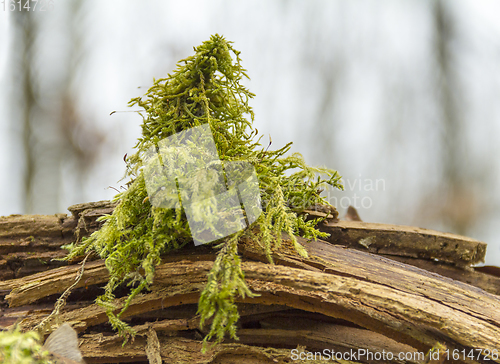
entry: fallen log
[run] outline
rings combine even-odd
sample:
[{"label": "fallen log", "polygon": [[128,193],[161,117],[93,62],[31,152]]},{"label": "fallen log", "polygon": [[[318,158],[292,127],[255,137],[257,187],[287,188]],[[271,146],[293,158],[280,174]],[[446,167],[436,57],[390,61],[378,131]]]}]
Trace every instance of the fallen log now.
[{"label": "fallen log", "polygon": [[[364,250],[369,252],[391,256],[416,258],[450,263],[460,267],[469,267],[475,264],[484,262],[486,251],[486,244],[471,238],[449,233],[415,227],[354,221],[340,221],[336,219],[328,218],[317,227],[322,231],[331,234],[326,240],[334,244],[343,245],[351,248]],[[326,214],[315,211],[304,211],[312,217],[326,217]]]},{"label": "fallen log", "polygon": [[[439,343],[451,353],[459,353],[459,358],[448,362],[481,363],[500,361],[492,352],[500,346],[500,298],[480,288],[387,257],[318,240],[310,242],[300,239],[310,256],[306,259],[286,250],[287,240],[281,253],[274,252],[275,265],[267,264],[267,258],[246,241],[239,244],[248,286],[261,296],[239,300],[240,324],[238,344],[228,341],[201,355],[201,340],[207,332],[199,327],[196,306],[215,256],[211,247],[187,247],[166,257],[156,269],[154,283],[150,292],[136,297],[122,318],[134,327],[138,334],[134,342],[121,347],[123,341],[111,331],[105,311],[93,302],[107,280],[107,271],[102,260],[87,262],[81,279],[58,318],[59,322],[68,322],[83,335],[80,347],[88,363],[133,361],[154,362],[159,357],[166,362],[221,363],[242,360],[246,363],[289,362],[293,351],[303,354],[328,350],[341,353],[365,351],[391,353],[392,359],[385,358],[388,363],[420,363],[429,349]],[[7,326],[18,320],[23,329],[31,329],[49,314],[51,305],[60,294],[75,281],[81,264],[74,264],[0,282],[2,313],[0,325]],[[94,220],[104,212],[84,208],[62,222],[76,229],[83,216],[87,216],[84,235],[99,227]],[[429,260],[431,264],[465,272],[470,278],[488,275]],[[484,355],[472,358],[465,356],[473,349]],[[486,286],[493,287],[498,277],[491,276]],[[37,231],[48,240],[50,234],[37,226]],[[358,358],[354,362],[378,362],[369,358]],[[398,353],[410,353],[411,358],[399,359]],[[124,298],[116,298],[117,309],[123,304]],[[46,249],[55,245],[39,239]],[[400,255],[398,259],[414,259]],[[62,239],[51,232],[53,239]],[[25,239],[22,234],[17,234],[18,239]],[[486,285],[476,280],[477,286]],[[37,221],[55,221],[51,218]]]}]

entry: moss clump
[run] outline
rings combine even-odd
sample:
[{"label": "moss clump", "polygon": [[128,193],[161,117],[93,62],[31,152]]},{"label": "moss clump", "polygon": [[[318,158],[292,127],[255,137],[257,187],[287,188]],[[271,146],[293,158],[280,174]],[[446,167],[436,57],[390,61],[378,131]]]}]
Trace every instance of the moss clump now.
[{"label": "moss clump", "polygon": [[[219,157],[224,162],[244,161],[253,165],[257,175],[263,211],[253,225],[217,242],[218,254],[199,302],[199,311],[202,323],[212,318],[211,328],[206,340],[216,337],[219,342],[227,333],[236,338],[236,323],[239,317],[234,300],[236,296],[253,296],[246,285],[238,254],[238,241],[243,238],[253,240],[271,260],[271,251],[280,249],[282,232],[288,233],[297,252],[305,257],[306,251],[293,237],[297,235],[312,239],[326,236],[315,228],[316,221],[306,221],[296,213],[310,205],[326,203],[320,195],[320,188],[325,184],[342,189],[337,171],[307,166],[300,154],[285,155],[290,149],[292,142],[274,152],[262,147],[256,129],[252,128],[254,114],[248,102],[254,95],[239,83],[243,77],[248,77],[241,65],[239,54],[222,36],[215,35],[195,49],[195,55],[179,62],[178,68],[166,78],[157,80],[145,95],[131,100],[130,105],[142,107],[142,136],[136,145],[137,153],[127,158],[126,177],[130,177],[129,188],[114,198],[120,202],[112,214],[103,218],[105,222],[102,228],[73,248],[68,257],[70,259],[93,250],[105,260],[110,276],[105,292],[96,302],[105,307],[112,326],[123,334],[133,334],[130,328],[120,320],[120,315],[126,310],[134,296],[150,287],[153,282],[155,266],[159,264],[161,255],[179,248],[192,241],[189,225],[181,202],[174,208],[154,207],[148,197],[144,172],[143,154],[151,148],[157,148],[161,140],[194,127],[209,124]],[[119,314],[112,313],[118,308],[112,304],[114,290],[124,282],[134,286]]]},{"label": "moss clump", "polygon": [[43,350],[40,341],[39,335],[33,331],[22,333],[17,329],[10,331],[6,331],[0,332],[0,363],[7,364],[48,364],[52,362],[49,359],[48,352]]}]

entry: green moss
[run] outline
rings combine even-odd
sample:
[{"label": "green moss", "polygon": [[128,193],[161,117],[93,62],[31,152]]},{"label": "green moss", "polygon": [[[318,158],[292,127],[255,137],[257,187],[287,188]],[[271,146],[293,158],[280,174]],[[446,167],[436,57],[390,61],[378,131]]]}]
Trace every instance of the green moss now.
[{"label": "green moss", "polygon": [[42,350],[39,335],[33,331],[22,333],[17,329],[10,331],[6,331],[0,332],[0,362],[6,364],[49,364],[48,352]]},{"label": "green moss", "polygon": [[[220,159],[225,162],[248,161],[256,170],[264,211],[252,226],[217,242],[218,254],[199,302],[201,322],[212,320],[211,329],[205,340],[215,337],[219,341],[228,333],[235,339],[238,314],[234,300],[237,294],[243,297],[253,295],[246,285],[238,254],[238,241],[243,238],[253,240],[271,260],[271,251],[280,249],[282,232],[312,239],[327,236],[314,228],[316,221],[306,221],[296,213],[309,206],[325,202],[320,195],[320,187],[326,184],[341,189],[340,178],[336,171],[307,166],[300,154],[284,155],[290,150],[292,142],[274,152],[262,147],[257,130],[252,127],[254,115],[248,101],[254,96],[240,82],[247,75],[241,65],[239,54],[222,36],[215,35],[195,49],[195,55],[179,62],[177,69],[166,78],[157,80],[145,95],[131,100],[130,105],[142,107],[142,136],[136,145],[137,153],[128,157],[126,177],[130,177],[129,188],[115,197],[120,202],[112,214],[104,217],[105,222],[101,229],[70,250],[69,259],[95,250],[105,261],[111,276],[104,293],[97,301],[106,311],[113,327],[123,334],[134,334],[126,324],[120,320],[120,315],[126,310],[134,296],[148,289],[152,285],[155,266],[159,265],[161,256],[192,242],[189,226],[181,205],[177,209],[159,208],[151,205],[146,188],[142,159],[143,153],[163,139],[185,130],[205,124],[210,126]],[[113,313],[118,309],[113,305],[114,291],[122,282],[128,282],[133,288],[119,314]],[[295,250],[304,257],[307,251],[292,237]]]}]

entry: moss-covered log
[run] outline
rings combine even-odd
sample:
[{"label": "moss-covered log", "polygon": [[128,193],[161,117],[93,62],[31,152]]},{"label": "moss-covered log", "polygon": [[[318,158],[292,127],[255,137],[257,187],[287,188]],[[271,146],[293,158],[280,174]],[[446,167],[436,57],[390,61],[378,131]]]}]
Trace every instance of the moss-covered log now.
[{"label": "moss-covered log", "polygon": [[[224,344],[205,354],[189,354],[193,361],[201,363],[224,362],[222,357],[241,358],[247,356],[257,363],[262,363],[282,360],[283,351],[276,349],[286,347],[289,351],[301,344],[311,351],[330,349],[344,351],[362,348],[373,350],[425,352],[439,341],[450,350],[493,349],[500,346],[500,298],[478,288],[405,264],[380,256],[319,241],[307,242],[300,240],[309,253],[308,259],[294,254],[274,254],[275,266],[267,264],[265,255],[251,244],[241,244],[240,252],[244,260],[242,264],[250,288],[261,296],[238,301],[241,318],[238,345]],[[89,363],[100,362],[98,358],[108,358],[106,362],[120,362],[132,359],[147,361],[146,345],[148,328],[152,325],[160,343],[170,342],[174,348],[181,341],[186,348],[201,348],[200,340],[206,332],[199,330],[199,318],[196,314],[196,305],[215,257],[213,250],[204,246],[184,249],[166,257],[156,270],[152,292],[136,297],[122,318],[134,326],[138,332],[137,341],[120,351],[122,340],[115,336],[107,337],[100,350],[96,340],[96,332],[108,333],[106,311],[92,302],[109,277],[102,260],[87,262],[83,277],[59,318],[63,322],[70,322],[76,329],[84,334],[81,348]],[[80,265],[52,269],[31,276],[0,282],[0,289],[7,294],[4,303],[10,303],[12,308],[4,308],[2,322],[11,323],[16,319],[22,319],[21,324],[26,329],[32,328],[48,315],[51,302],[74,281]],[[183,352],[160,349],[160,354],[164,361]],[[266,356],[272,346],[278,351]],[[125,298],[118,298],[118,308]]]}]

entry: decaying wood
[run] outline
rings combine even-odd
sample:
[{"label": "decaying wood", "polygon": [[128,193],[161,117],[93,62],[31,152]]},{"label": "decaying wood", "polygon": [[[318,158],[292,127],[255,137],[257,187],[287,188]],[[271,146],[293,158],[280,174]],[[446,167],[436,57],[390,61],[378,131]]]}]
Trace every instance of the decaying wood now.
[{"label": "decaying wood", "polygon": [[[485,244],[463,237],[414,228],[355,222],[335,222],[326,220],[320,228],[333,234],[328,242],[299,240],[309,253],[308,259],[283,249],[274,255],[275,266],[268,264],[267,258],[250,244],[243,242],[240,247],[247,283],[259,297],[239,299],[240,324],[238,344],[228,340],[205,354],[201,353],[201,341],[207,328],[200,330],[196,306],[215,256],[214,251],[208,247],[185,248],[165,257],[156,270],[152,290],[135,298],[122,318],[133,324],[138,334],[134,342],[121,347],[123,340],[111,332],[104,309],[92,302],[108,279],[108,273],[101,259],[86,263],[84,273],[67,305],[57,319],[61,322],[68,322],[82,334],[81,349],[88,363],[159,362],[160,358],[167,363],[291,363],[290,350],[302,345],[310,351],[334,350],[345,352],[350,350],[367,349],[372,351],[424,353],[438,342],[450,350],[500,349],[500,297],[495,295],[500,291],[500,278],[461,267],[470,265],[484,257]],[[92,205],[80,205],[72,210],[72,216],[34,217],[13,216],[0,219],[0,257],[7,263],[13,254],[61,254],[60,243],[70,243],[77,228],[83,237],[98,228],[97,217],[111,212],[114,207],[105,201]],[[31,329],[50,313],[51,304],[74,280],[81,265],[53,266],[34,265],[30,275],[24,275],[27,269],[15,271],[6,263],[0,267],[0,274],[17,278],[0,281],[0,297],[4,296],[0,325],[19,320],[22,328]],[[421,363],[421,359],[399,361],[396,354],[391,363]],[[464,359],[460,362],[500,362],[496,360]],[[125,298],[118,298],[115,303],[119,309]]]},{"label": "decaying wood", "polygon": [[[321,265],[324,272],[281,266],[278,257],[276,266],[258,262],[244,262],[243,266],[249,286],[261,296],[242,302],[266,305],[282,305],[348,321],[389,338],[402,341],[419,350],[427,349],[439,341],[452,350],[474,349],[489,349],[500,346],[500,298],[465,284],[458,282],[378,256],[317,241],[307,245],[315,270]],[[179,305],[197,303],[200,291],[206,282],[206,276],[212,265],[212,261],[197,261],[196,259],[165,263],[157,267],[155,277],[155,286],[151,292],[136,299],[122,318],[129,318],[145,312]],[[103,309],[93,304],[61,315],[61,321],[70,322],[79,332],[108,321]],[[25,285],[28,293],[37,292],[39,299],[48,292],[47,288],[33,289],[36,281]],[[23,327],[32,328],[41,317],[32,316],[22,322]],[[74,280],[74,271],[61,281]],[[94,274],[96,281],[106,282],[106,276],[98,277]],[[288,258],[307,263],[306,259],[292,256]],[[119,308],[123,299],[116,301]]]},{"label": "decaying wood", "polygon": [[[51,260],[55,258],[62,258],[67,253],[59,247],[73,242],[77,231],[83,238],[99,228],[99,224],[95,220],[102,215],[112,213],[116,204],[109,201],[95,202],[70,206],[71,216],[60,214],[49,216],[29,216],[13,215],[6,217],[0,217],[0,281],[22,277],[65,265],[67,263]],[[386,248],[378,250],[379,245],[370,244],[368,248],[358,242],[369,244],[371,234],[388,234],[397,234],[398,225],[372,224],[378,228],[374,230],[362,228],[359,222],[337,222],[335,217],[319,225],[319,229],[332,234],[328,240],[332,243],[346,245],[353,248],[380,254],[413,265],[477,286],[491,293],[498,293],[500,285],[500,277],[480,273],[473,270],[453,269],[453,266],[470,265],[474,260],[467,262],[461,257],[466,249],[478,261],[484,259],[485,244],[465,237],[416,228],[406,228],[417,230],[414,235],[410,230],[409,237],[401,240],[401,236],[405,237],[407,233],[400,233],[399,242],[391,238],[391,244],[400,246],[400,250],[392,248],[389,253]],[[440,246],[435,243],[440,235],[450,239],[457,239],[458,250],[451,249],[452,244],[447,245],[450,264],[446,265],[442,260],[434,264],[428,264],[438,259]],[[316,211],[307,211],[309,217],[325,217],[324,213]],[[345,240],[346,231],[354,231],[359,240],[352,237]],[[30,230],[30,223],[35,224]],[[32,240],[36,235],[36,241]],[[353,226],[343,226],[348,224]]]},{"label": "decaying wood", "polygon": [[60,247],[74,242],[77,234],[85,236],[98,229],[99,225],[95,220],[101,216],[112,212],[116,204],[109,201],[99,201],[90,203],[75,205],[68,208],[72,213],[72,217],[65,214],[57,214],[49,216],[43,215],[12,215],[5,217],[0,217],[0,281],[22,277],[66,265],[67,263],[56,260],[64,257],[68,253]]},{"label": "decaying wood", "polygon": [[110,214],[114,209],[117,205],[117,203],[106,200],[101,201],[91,202],[78,204],[68,207],[68,209],[72,214],[76,221],[83,215],[86,216],[99,216],[105,214]]},{"label": "decaying wood", "polygon": [[[227,343],[216,346],[205,354],[201,352],[202,347],[201,341],[182,337],[172,337],[158,333],[158,339],[160,346],[163,363],[190,364],[233,364],[237,363],[252,364],[279,364],[290,363],[290,350],[286,349],[270,348],[251,346],[239,343]],[[88,353],[87,361],[94,363],[115,363],[128,361],[141,362],[147,362],[144,350],[146,343],[146,338],[142,336],[137,336],[134,342],[121,347],[123,340],[117,336],[105,337],[99,334],[84,335],[81,341],[81,350]],[[335,360],[324,361],[324,363],[341,363]],[[351,363],[343,361],[342,364]]]},{"label": "decaying wood", "polygon": [[[394,342],[389,342],[382,336],[365,330],[337,325],[329,325],[318,323],[314,321],[310,323],[299,321],[299,327],[289,327],[278,329],[243,329],[239,331],[239,343],[223,344],[211,350],[206,354],[202,354],[199,340],[169,336],[168,332],[158,330],[155,325],[151,325],[148,331],[139,332],[134,343],[126,346],[127,350],[127,357],[137,359],[144,358],[144,338],[150,330],[155,332],[159,344],[161,356],[165,362],[180,363],[187,363],[185,350],[189,351],[189,361],[196,363],[209,363],[220,362],[220,357],[232,353],[237,358],[248,364],[248,355],[253,356],[256,363],[263,363],[290,362],[290,350],[263,349],[263,347],[289,345],[293,343],[299,343],[314,350],[322,351],[322,347],[327,346],[336,351],[341,351],[350,348],[356,350],[361,347],[374,352],[392,352],[396,357],[399,352],[415,352],[414,348]],[[84,335],[80,347],[83,352],[89,352],[87,359],[105,359],[109,362],[119,354],[106,349],[120,346],[123,340],[117,335],[106,337],[95,335]],[[405,363],[418,363],[418,360],[409,360]],[[221,355],[221,348],[226,348],[225,355]],[[395,364],[404,362],[396,360]],[[308,327],[300,327],[304,324]]]},{"label": "decaying wood", "polygon": [[[15,280],[0,282],[0,291],[10,291],[10,293],[5,297],[10,307],[16,307],[32,303],[44,297],[63,292],[67,288],[74,282],[80,266],[70,266],[54,269],[46,273],[41,273]],[[102,260],[86,263],[83,275],[76,288],[100,284],[106,282],[108,277],[108,272]]]},{"label": "decaying wood", "polygon": [[0,280],[10,279],[28,275],[41,271],[60,266],[64,264],[51,259],[64,257],[65,251],[60,249],[61,245],[68,244],[74,239],[74,221],[68,222],[66,215],[52,216],[30,215],[25,216],[17,215],[13,215],[6,217],[0,217]]},{"label": "decaying wood", "polygon": [[496,295],[500,295],[500,277],[487,273],[482,273],[482,267],[478,267],[471,269],[463,269],[451,264],[446,264],[438,261],[412,258],[397,256],[393,256],[381,255],[390,259],[398,261],[406,264],[415,266],[422,269],[439,274],[439,275],[463,282],[482,289],[488,292]]},{"label": "decaying wood", "polygon": [[[339,221],[335,219],[326,219],[317,227],[322,231],[329,233],[330,237],[325,240],[334,244],[338,244],[379,254],[434,260],[454,264],[460,267],[470,266],[484,261],[486,250],[486,244],[470,238],[458,235],[414,227],[353,221]],[[323,213],[315,211],[305,211],[312,217],[325,217]]]},{"label": "decaying wood", "polygon": [[161,352],[161,348],[156,331],[150,326],[147,333],[147,344],[145,349],[149,364],[162,364]]}]

